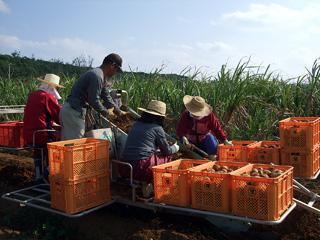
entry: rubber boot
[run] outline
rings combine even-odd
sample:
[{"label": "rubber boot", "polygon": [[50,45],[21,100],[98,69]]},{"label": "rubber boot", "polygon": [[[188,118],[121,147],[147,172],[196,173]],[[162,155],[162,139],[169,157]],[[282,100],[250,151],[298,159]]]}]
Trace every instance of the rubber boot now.
[{"label": "rubber boot", "polygon": [[208,160],[213,161],[217,161],[217,155],[209,155]]},{"label": "rubber boot", "polygon": [[155,193],[154,192],[153,184],[151,183],[143,182],[142,185],[142,189],[143,197],[148,198],[150,198],[151,194]]},{"label": "rubber boot", "polygon": [[42,176],[42,162],[41,155],[34,155],[34,159],[35,173],[36,178],[35,176],[35,178],[36,184],[40,184],[44,183],[44,182],[41,176]]}]

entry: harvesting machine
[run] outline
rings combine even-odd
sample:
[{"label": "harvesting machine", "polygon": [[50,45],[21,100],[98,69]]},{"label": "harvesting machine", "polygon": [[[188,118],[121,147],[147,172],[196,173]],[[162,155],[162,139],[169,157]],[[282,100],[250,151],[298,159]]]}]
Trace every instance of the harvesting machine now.
[{"label": "harvesting machine", "polygon": [[[276,225],[282,222],[298,204],[303,207],[320,215],[320,211],[312,206],[315,201],[319,199],[318,195],[311,192],[293,179],[294,184],[293,188],[308,195],[312,199],[307,204],[294,199],[291,205],[282,213],[280,217],[274,220],[266,219],[260,219],[252,217],[239,216],[234,214],[193,208],[189,206],[165,204],[154,201],[154,198],[147,198],[139,197],[137,193],[141,187],[141,183],[133,179],[131,174],[130,179],[120,179],[117,169],[119,164],[124,164],[119,161],[119,157],[123,150],[127,138],[127,134],[112,122],[91,110],[87,116],[87,128],[86,137],[106,139],[110,141],[109,151],[110,167],[110,193],[111,197],[110,201],[88,209],[72,214],[58,210],[52,207],[51,201],[50,184],[42,184],[22,189],[4,194],[2,198],[18,203],[22,206],[29,206],[49,212],[73,218],[80,217],[97,210],[110,205],[116,202],[123,204],[156,211],[162,211],[205,218],[213,224],[221,227],[224,223],[230,229],[245,230],[250,227],[250,222],[268,225]],[[186,147],[178,142],[181,151],[185,153],[189,159],[193,159],[205,161],[206,159]],[[128,98],[128,94],[125,91],[113,90],[112,97],[115,99],[122,97],[126,106]],[[127,108],[131,116],[135,118],[141,117],[133,109]],[[166,133],[167,140],[175,142],[177,141]],[[10,107],[7,106],[5,112],[10,111]],[[127,164],[131,171],[132,174],[132,166]]]}]

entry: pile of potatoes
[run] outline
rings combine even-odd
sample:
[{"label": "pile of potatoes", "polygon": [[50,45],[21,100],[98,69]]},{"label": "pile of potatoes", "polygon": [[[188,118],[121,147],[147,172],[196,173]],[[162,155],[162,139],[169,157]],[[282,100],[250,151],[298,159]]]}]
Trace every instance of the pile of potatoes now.
[{"label": "pile of potatoes", "polygon": [[268,145],[264,144],[264,145],[260,147],[264,148],[268,148],[273,149],[279,148],[279,145],[274,144]]},{"label": "pile of potatoes", "polygon": [[241,176],[254,177],[271,178],[275,178],[283,174],[283,171],[275,168],[271,167],[267,169],[263,169],[262,167],[257,167],[259,168],[253,168],[250,173],[245,173],[241,174]]},{"label": "pile of potatoes", "polygon": [[212,167],[212,169],[208,169],[203,172],[214,173],[229,173],[235,170],[239,169],[239,167],[229,167],[225,165],[219,166],[221,165],[214,164]]}]

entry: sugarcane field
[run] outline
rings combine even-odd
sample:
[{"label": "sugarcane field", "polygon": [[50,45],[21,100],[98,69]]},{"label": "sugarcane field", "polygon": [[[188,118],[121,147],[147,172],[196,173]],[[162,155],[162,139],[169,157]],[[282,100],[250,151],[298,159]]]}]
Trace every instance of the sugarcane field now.
[{"label": "sugarcane field", "polygon": [[[184,240],[213,239],[279,239],[283,240],[320,239],[320,58],[316,59],[312,66],[307,66],[308,74],[295,78],[287,78],[270,71],[268,67],[251,65],[250,59],[242,59],[234,68],[225,64],[213,75],[208,75],[200,69],[187,68],[179,74],[164,74],[161,67],[149,73],[123,71],[117,55],[109,54],[100,68],[79,68],[75,75],[70,74],[42,72],[35,76],[0,77],[0,231],[0,239],[85,239],[89,240],[108,239],[179,239]],[[38,110],[29,105],[32,93],[47,92],[51,83],[54,98],[45,96],[46,116],[48,112],[61,123],[44,130],[46,136],[55,136],[44,144],[37,143],[37,132],[44,133],[28,127],[34,124],[32,119]],[[74,94],[80,94],[87,73],[100,75],[106,77],[109,70],[114,72],[101,83],[100,95],[93,97],[93,90],[90,86],[83,93],[85,105],[78,111]],[[169,156],[169,160],[154,165],[148,173],[152,179],[141,178],[132,156],[146,149],[150,152],[154,145],[157,149],[147,158],[158,163]],[[72,111],[78,114],[83,121],[82,137],[76,137],[78,122],[67,123],[73,119]],[[217,143],[215,153],[205,142],[209,134]],[[157,138],[155,145],[145,143],[159,131],[162,138]],[[210,115],[218,130],[203,122]],[[161,118],[161,124],[149,131],[146,126],[155,125]],[[55,104],[59,106],[60,114],[49,108]],[[212,128],[206,132],[194,133],[195,129]],[[27,130],[33,132],[29,141],[26,136]],[[186,131],[190,121],[194,129]],[[147,119],[151,114],[155,122]],[[141,139],[142,148],[137,147]]]}]

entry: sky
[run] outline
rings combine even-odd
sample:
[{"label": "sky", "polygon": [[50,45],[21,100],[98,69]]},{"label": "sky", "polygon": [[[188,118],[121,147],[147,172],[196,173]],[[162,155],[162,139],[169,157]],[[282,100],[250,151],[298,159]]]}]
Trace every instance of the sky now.
[{"label": "sky", "polygon": [[313,64],[320,56],[320,2],[316,0],[279,0],[275,1],[259,0],[254,1],[244,0],[92,0],[0,0],[0,54],[11,54],[15,51],[26,57],[47,60],[57,59],[67,63],[82,55],[86,60],[93,59],[93,67],[100,66],[105,56],[114,52],[122,57],[124,71],[133,71],[150,73],[163,68],[162,73],[171,73],[180,74],[184,69],[188,68],[210,74],[217,74],[225,63],[228,69],[233,69],[241,62],[249,61],[252,66],[270,67],[270,71],[286,77],[297,77],[306,74],[306,69],[311,69]]}]

